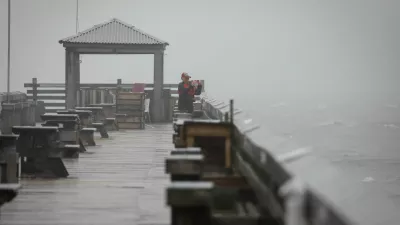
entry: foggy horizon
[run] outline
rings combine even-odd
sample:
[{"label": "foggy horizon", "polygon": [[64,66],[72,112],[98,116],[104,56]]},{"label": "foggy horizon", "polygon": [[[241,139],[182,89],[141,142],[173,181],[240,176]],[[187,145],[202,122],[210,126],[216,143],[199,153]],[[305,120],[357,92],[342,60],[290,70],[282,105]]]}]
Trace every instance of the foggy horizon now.
[{"label": "foggy horizon", "polygon": [[[79,0],[79,31],[84,30],[113,18],[117,18],[169,43],[166,49],[164,67],[165,83],[178,82],[181,72],[188,72],[195,79],[205,79],[208,93],[218,98],[224,99],[234,97],[244,102],[247,97],[238,96],[238,90],[243,90],[256,99],[280,98],[287,95],[293,97],[315,93],[323,93],[327,96],[357,95],[366,93],[396,96],[400,79],[397,74],[400,66],[397,62],[399,57],[399,29],[397,25],[400,2],[390,1],[339,1],[322,3],[317,1],[249,1],[245,3],[238,1],[141,1],[117,0],[113,1],[89,0]],[[33,77],[37,77],[39,82],[65,82],[65,49],[57,42],[61,39],[75,34],[75,20],[76,0],[38,0],[32,1],[12,0],[11,35],[11,90],[24,91],[23,82],[30,82]],[[119,77],[125,82],[153,82],[153,60],[151,55],[83,55],[81,67],[81,82],[115,82]],[[0,32],[0,90],[6,91],[7,39],[7,0],[0,0],[0,27],[4,32]]]}]

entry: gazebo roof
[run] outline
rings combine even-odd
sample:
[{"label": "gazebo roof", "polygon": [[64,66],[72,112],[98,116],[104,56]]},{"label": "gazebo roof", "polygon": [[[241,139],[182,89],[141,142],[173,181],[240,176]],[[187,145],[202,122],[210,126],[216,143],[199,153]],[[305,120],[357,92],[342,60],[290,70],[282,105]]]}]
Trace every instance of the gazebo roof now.
[{"label": "gazebo roof", "polygon": [[61,44],[106,44],[111,45],[115,44],[122,45],[120,44],[127,45],[169,45],[168,43],[157,38],[144,32],[137,28],[131,25],[114,18],[114,19],[104,23],[96,25],[91,28],[81,32],[76,35],[63,39],[58,42]]}]

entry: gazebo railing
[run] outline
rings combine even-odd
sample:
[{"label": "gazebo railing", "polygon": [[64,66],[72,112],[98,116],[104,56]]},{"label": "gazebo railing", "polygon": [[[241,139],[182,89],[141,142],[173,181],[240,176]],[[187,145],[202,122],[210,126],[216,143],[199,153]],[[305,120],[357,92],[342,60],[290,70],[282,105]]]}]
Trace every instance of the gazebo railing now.
[{"label": "gazebo railing", "polygon": [[[25,83],[24,86],[27,90],[27,96],[29,100],[43,101],[46,112],[56,112],[54,111],[65,109],[65,83],[39,83],[37,78],[33,78],[31,83]],[[81,83],[77,95],[77,102],[78,106],[84,106],[92,104],[109,103],[115,103],[115,94],[118,84],[117,83]],[[170,89],[167,91],[172,97],[176,97],[178,84],[164,84],[163,89]],[[121,83],[119,86],[121,91],[128,92],[132,90],[133,83]],[[154,86],[151,82],[150,83],[145,84],[145,92],[151,93]]]}]

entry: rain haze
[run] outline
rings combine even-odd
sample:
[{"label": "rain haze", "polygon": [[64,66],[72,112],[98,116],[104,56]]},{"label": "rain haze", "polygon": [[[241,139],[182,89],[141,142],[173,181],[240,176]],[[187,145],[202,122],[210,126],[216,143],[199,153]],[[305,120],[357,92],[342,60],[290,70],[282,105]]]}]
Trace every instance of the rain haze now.
[{"label": "rain haze", "polygon": [[[263,127],[255,137],[268,146],[267,134],[279,137],[285,145],[296,147],[307,145],[313,146],[315,152],[333,163],[355,172],[357,181],[373,183],[387,191],[389,196],[400,196],[400,149],[400,91],[398,87],[400,83],[400,34],[399,19],[400,1],[364,0],[344,1],[277,1],[261,0],[257,1],[221,0],[217,1],[205,0],[200,1],[176,0],[161,1],[105,0],[79,0],[79,31],[84,30],[113,18],[117,18],[169,43],[164,61],[165,83],[178,83],[182,72],[187,72],[195,79],[204,79],[207,94],[224,101],[234,97],[236,106],[243,109]],[[11,37],[11,90],[24,90],[23,83],[37,77],[39,82],[65,82],[65,52],[58,40],[76,34],[76,0],[12,0]],[[81,67],[81,82],[115,82],[119,77],[125,82],[153,82],[153,57],[145,55],[83,55]],[[7,57],[7,0],[0,0],[0,61],[0,91],[6,91]],[[400,205],[399,197],[396,203]]]}]

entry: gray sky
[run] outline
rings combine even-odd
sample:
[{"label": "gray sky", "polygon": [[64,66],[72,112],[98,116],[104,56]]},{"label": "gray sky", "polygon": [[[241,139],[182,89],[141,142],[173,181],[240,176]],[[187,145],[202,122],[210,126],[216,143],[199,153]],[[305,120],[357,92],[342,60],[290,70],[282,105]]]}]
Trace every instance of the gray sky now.
[{"label": "gray sky", "polygon": [[[131,24],[171,44],[167,48],[165,62],[165,82],[178,82],[181,71],[189,72],[195,79],[205,79],[207,90],[220,98],[238,97],[238,90],[245,91],[249,95],[242,95],[240,101],[253,96],[258,99],[279,94],[301,93],[305,91],[318,92],[379,92],[397,90],[400,83],[399,43],[399,18],[400,0],[355,0],[317,1],[251,0],[247,1],[231,0],[167,0],[80,0],[80,30],[86,29],[96,24],[104,22],[114,17]],[[12,0],[12,75],[11,86],[12,90],[23,90],[23,83],[30,81],[32,77],[37,77],[40,82],[64,82],[64,50],[57,40],[75,34],[75,0]],[[140,81],[152,82],[153,60],[151,56],[83,56],[81,82],[115,82],[118,77],[127,82]],[[7,29],[7,0],[0,0],[0,49],[0,90],[6,90]]]}]

